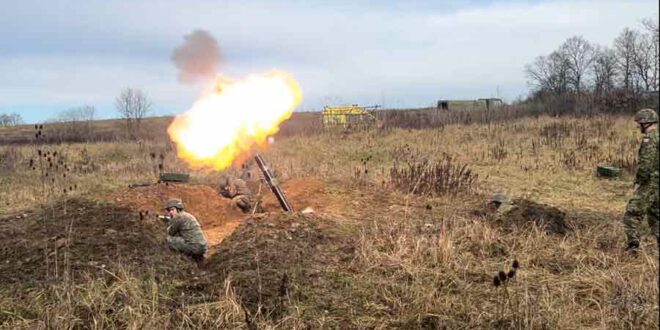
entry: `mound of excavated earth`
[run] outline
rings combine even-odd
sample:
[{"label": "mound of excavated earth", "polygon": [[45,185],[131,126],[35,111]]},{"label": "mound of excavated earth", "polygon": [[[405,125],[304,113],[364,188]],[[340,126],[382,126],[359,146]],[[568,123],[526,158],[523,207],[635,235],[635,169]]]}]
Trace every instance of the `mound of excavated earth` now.
[{"label": "mound of excavated earth", "polygon": [[566,221],[566,213],[557,208],[552,206],[523,199],[517,199],[513,201],[514,208],[507,213],[501,220],[501,225],[507,228],[520,227],[524,227],[533,224],[535,224],[544,229],[546,232],[556,234],[564,234],[573,229]]},{"label": "mound of excavated earth", "polygon": [[326,293],[331,290],[332,282],[331,275],[344,268],[353,259],[354,245],[350,228],[337,219],[314,213],[307,214],[275,212],[253,216],[242,223],[220,244],[205,265],[209,275],[207,286],[210,290],[224,290],[224,280],[229,280],[247,311],[252,314],[259,312],[266,316],[275,318],[284,312],[289,297],[295,297],[297,301],[308,301],[313,300],[323,305],[332,305]]},{"label": "mound of excavated earth", "polygon": [[0,221],[0,261],[0,284],[18,283],[28,285],[43,283],[45,281],[64,277],[67,272],[75,279],[94,274],[105,276],[109,272],[116,272],[119,266],[127,270],[145,271],[151,269],[160,274],[166,275],[192,269],[185,260],[169,252],[164,242],[165,225],[154,219],[141,218],[135,210],[108,203],[79,199],[73,199],[66,202],[61,201],[41,210],[33,212],[25,217],[20,216]]}]

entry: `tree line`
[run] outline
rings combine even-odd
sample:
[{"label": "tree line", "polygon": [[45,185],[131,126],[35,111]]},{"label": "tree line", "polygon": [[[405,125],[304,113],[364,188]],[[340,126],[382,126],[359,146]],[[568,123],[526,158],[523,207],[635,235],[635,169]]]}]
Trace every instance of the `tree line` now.
[{"label": "tree line", "polygon": [[4,113],[0,114],[0,127],[4,127],[11,126],[19,125],[23,123],[23,120],[20,114],[13,112],[15,113]]},{"label": "tree line", "polygon": [[[96,112],[96,108],[91,105],[82,105],[61,111],[54,116],[44,121],[47,124],[58,124],[56,125],[49,125],[49,135],[48,140],[52,142],[80,142],[97,140],[99,139],[104,140],[110,137],[101,137],[95,129]],[[143,120],[152,110],[153,104],[145,92],[139,89],[133,88],[124,88],[115,99],[114,105],[117,112],[125,124],[125,139],[141,139],[141,125]],[[20,114],[16,113],[0,113],[0,127],[20,125],[24,123]],[[111,137],[115,139],[119,137],[116,134]]]},{"label": "tree line", "polygon": [[658,19],[643,19],[639,28],[624,28],[610,45],[600,45],[592,43],[579,35],[568,38],[555,50],[549,54],[536,57],[533,62],[525,65],[525,73],[531,89],[530,101],[562,100],[571,103],[571,110],[584,110],[591,107],[603,111],[631,110],[642,101],[655,98],[653,106],[657,107],[657,93],[660,83],[659,64],[660,56]]}]

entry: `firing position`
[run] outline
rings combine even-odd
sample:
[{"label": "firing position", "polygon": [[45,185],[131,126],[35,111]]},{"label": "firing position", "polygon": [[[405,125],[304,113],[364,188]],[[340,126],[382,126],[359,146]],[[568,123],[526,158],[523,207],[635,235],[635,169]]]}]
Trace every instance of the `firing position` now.
[{"label": "firing position", "polygon": [[251,193],[245,181],[239,178],[235,178],[230,176],[223,176],[220,181],[218,190],[220,195],[231,200],[233,206],[239,208],[244,213],[250,213],[252,209],[252,202]]},{"label": "firing position", "polygon": [[183,202],[179,199],[173,199],[166,202],[165,208],[168,215],[166,218],[168,220],[167,237],[167,242],[170,249],[183,254],[197,261],[202,261],[207,250],[208,246],[207,240],[196,218],[189,213],[184,211]]},{"label": "firing position", "polygon": [[633,195],[629,201],[623,218],[627,239],[627,250],[634,255],[638,253],[640,245],[638,233],[638,227],[645,215],[660,249],[659,224],[659,196],[658,192],[659,168],[659,137],[657,128],[658,120],[658,115],[653,109],[642,109],[637,112],[634,119],[643,135],[642,141],[638,153],[638,158],[639,164],[635,178],[633,190]]}]

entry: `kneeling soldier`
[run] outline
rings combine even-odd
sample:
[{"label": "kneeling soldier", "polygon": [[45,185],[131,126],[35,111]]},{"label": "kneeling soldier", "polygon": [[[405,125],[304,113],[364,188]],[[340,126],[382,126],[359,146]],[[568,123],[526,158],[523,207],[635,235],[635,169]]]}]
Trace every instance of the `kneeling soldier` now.
[{"label": "kneeling soldier", "polygon": [[194,216],[189,213],[185,212],[182,201],[178,199],[172,199],[166,203],[165,208],[169,216],[167,235],[167,242],[170,249],[181,253],[191,258],[196,261],[200,261],[204,259],[204,254],[207,250],[208,245],[207,240],[198,222]]},{"label": "kneeling soldier", "polygon": [[233,178],[228,176],[224,176],[220,181],[219,188],[219,194],[226,198],[231,199],[233,206],[238,208],[244,213],[248,213],[252,210],[251,193],[245,181],[241,179],[237,178]]}]

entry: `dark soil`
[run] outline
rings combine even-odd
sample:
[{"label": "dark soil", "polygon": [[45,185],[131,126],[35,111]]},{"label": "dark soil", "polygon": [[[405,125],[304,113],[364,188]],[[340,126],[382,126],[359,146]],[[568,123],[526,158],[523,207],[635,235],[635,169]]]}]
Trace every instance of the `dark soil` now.
[{"label": "dark soil", "polygon": [[515,207],[506,214],[501,221],[501,225],[506,228],[523,227],[533,224],[543,228],[547,233],[564,235],[573,229],[571,225],[566,220],[566,213],[558,208],[552,206],[523,199],[517,199],[513,201]]},{"label": "dark soil", "polygon": [[224,280],[230,280],[248,313],[253,315],[258,313],[275,319],[287,309],[286,303],[289,297],[295,297],[297,301],[315,300],[321,306],[331,305],[330,297],[327,293],[332,289],[332,277],[353,259],[354,246],[351,234],[343,224],[332,218],[317,214],[309,214],[276,212],[254,216],[243,223],[217,247],[217,249],[206,265],[210,277],[209,288],[216,290],[224,290]]},{"label": "dark soil", "polygon": [[119,265],[141,273],[146,269],[152,269],[156,272],[165,276],[174,272],[181,272],[181,268],[187,268],[187,263],[178,256],[169,252],[165,244],[163,234],[166,226],[153,219],[141,218],[135,210],[107,203],[78,199],[73,199],[55,204],[51,207],[29,214],[26,218],[20,217],[0,222],[0,239],[4,243],[0,247],[0,283],[4,285],[14,283],[29,285],[60,279],[68,274],[75,280],[90,274],[106,274],[114,272]]}]

